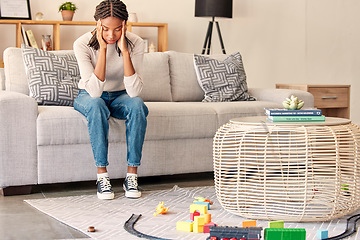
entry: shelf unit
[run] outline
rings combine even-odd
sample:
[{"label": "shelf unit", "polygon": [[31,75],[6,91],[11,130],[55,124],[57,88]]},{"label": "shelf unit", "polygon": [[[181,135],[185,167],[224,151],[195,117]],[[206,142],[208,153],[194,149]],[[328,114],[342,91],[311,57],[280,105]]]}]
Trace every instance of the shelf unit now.
[{"label": "shelf unit", "polygon": [[[0,20],[0,24],[8,24],[16,26],[16,38],[15,47],[21,47],[22,31],[22,25],[53,25],[53,34],[52,38],[53,44],[53,50],[61,50],[60,36],[61,32],[60,26],[65,25],[83,26],[87,26],[96,25],[96,21],[46,21],[24,20]],[[127,30],[131,32],[133,27],[156,27],[158,30],[158,37],[157,35],[158,41],[157,48],[159,52],[163,52],[168,50],[168,27],[167,23],[139,23],[127,22]]]}]

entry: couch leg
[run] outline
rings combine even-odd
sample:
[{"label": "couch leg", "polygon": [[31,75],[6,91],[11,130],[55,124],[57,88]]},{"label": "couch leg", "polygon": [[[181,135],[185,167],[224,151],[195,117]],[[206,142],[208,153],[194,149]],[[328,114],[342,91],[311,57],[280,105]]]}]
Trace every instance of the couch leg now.
[{"label": "couch leg", "polygon": [[0,188],[0,194],[4,196],[21,195],[23,195],[30,194],[32,189],[32,185],[26,185],[24,186],[14,186],[2,188]]}]

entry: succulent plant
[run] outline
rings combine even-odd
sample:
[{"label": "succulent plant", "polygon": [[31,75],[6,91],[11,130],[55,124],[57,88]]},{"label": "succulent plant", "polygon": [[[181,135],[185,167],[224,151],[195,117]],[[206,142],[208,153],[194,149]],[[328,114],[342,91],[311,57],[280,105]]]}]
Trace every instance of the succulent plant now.
[{"label": "succulent plant", "polygon": [[291,110],[296,110],[294,109],[298,110],[301,109],[304,105],[304,104],[303,100],[300,100],[296,97],[292,95],[290,98],[285,98],[287,99],[282,102],[284,108]]}]

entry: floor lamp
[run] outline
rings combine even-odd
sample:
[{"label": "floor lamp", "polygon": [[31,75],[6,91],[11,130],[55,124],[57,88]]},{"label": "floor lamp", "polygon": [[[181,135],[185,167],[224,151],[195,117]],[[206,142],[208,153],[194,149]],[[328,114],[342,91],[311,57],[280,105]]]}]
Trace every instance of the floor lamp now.
[{"label": "floor lamp", "polygon": [[208,27],[203,47],[202,54],[210,54],[211,41],[213,28],[215,22],[217,29],[222,50],[223,54],[227,54],[226,53],[220,30],[219,23],[215,21],[215,17],[221,17],[232,18],[232,12],[233,0],[195,0],[195,17],[212,17],[212,21],[210,21]]}]

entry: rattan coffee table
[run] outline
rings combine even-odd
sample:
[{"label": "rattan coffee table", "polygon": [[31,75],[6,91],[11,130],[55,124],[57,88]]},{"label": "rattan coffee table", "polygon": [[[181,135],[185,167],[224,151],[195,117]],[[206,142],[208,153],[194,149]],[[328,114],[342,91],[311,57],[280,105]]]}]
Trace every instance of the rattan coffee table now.
[{"label": "rattan coffee table", "polygon": [[264,117],[248,117],[233,119],[218,130],[214,138],[213,149],[215,184],[217,197],[223,208],[229,212],[251,219],[295,221],[299,222],[312,221],[324,221],[350,214],[360,207],[360,128],[347,119],[337,118],[326,118],[326,122],[288,122],[274,123],[269,121]]}]

